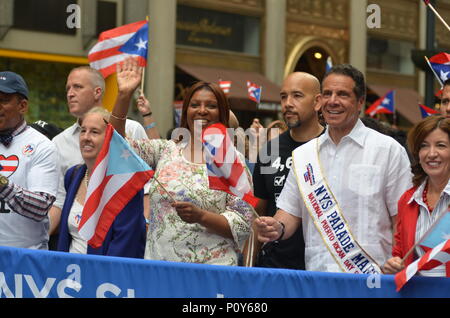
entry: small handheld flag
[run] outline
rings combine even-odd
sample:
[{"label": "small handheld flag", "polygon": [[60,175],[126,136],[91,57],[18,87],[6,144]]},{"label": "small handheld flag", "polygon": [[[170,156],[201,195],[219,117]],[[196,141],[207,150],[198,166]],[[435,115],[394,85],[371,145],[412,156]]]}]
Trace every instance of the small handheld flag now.
[{"label": "small handheld flag", "polygon": [[250,99],[254,101],[258,104],[260,103],[262,87],[257,85],[257,84],[247,81],[248,95]]},{"label": "small handheld flag", "polygon": [[232,81],[225,81],[219,80],[219,85],[220,87],[223,91],[225,95],[228,95],[230,92]]},{"label": "small handheld flag", "polygon": [[[108,125],[104,143],[96,160],[89,183],[87,190],[85,202],[79,227],[79,233],[83,238],[87,240],[89,245],[94,248],[98,248],[102,245],[106,235],[115,218],[135,195],[142,189],[145,184],[153,175],[153,170],[132,150],[128,144],[114,129],[109,123]],[[139,210],[135,213],[141,213]]]},{"label": "small handheld flag", "polygon": [[325,69],[325,73],[328,73],[331,69],[333,66],[333,65],[332,61],[331,56],[328,56],[327,60],[326,61]]},{"label": "small handheld flag", "polygon": [[443,52],[435,55],[430,58],[425,57],[425,58],[427,62],[441,86],[443,86],[444,82],[449,78],[450,70],[450,54],[448,54]]},{"label": "small handheld flag", "polygon": [[[395,282],[397,289],[397,293],[419,270],[429,270],[441,265],[445,264],[450,262],[450,239],[448,239],[441,243],[429,251],[419,259],[409,265],[400,272],[395,275]],[[450,273],[447,266],[446,276],[450,278]]]},{"label": "small handheld flag", "polygon": [[450,239],[450,212],[448,211],[439,217],[439,218],[430,229],[430,230],[424,237],[420,244],[421,247],[426,251],[435,247],[439,244],[446,240]]},{"label": "small handheld flag", "polygon": [[371,105],[369,107],[365,112],[365,114],[369,114],[372,118],[375,114],[384,113],[389,114],[393,114],[394,112],[395,98],[395,92],[396,91],[392,90],[385,95],[377,100]]},{"label": "small handheld flag", "polygon": [[97,43],[89,52],[88,57],[91,67],[100,71],[105,78],[116,72],[116,64],[124,60],[130,56],[138,56],[139,66],[146,66],[148,50],[148,22],[144,20],[118,27],[101,33]]},{"label": "small handheld flag", "polygon": [[448,211],[441,215],[432,225],[426,232],[409,250],[403,257],[403,261],[405,261],[418,245],[426,252],[440,243],[445,240],[450,239],[450,211]]},{"label": "small handheld flag", "polygon": [[419,105],[419,110],[420,108],[422,118],[425,118],[434,114],[438,114],[440,112],[438,111],[430,108],[424,105],[420,104]]},{"label": "small handheld flag", "polygon": [[257,205],[258,199],[254,197],[252,187],[246,175],[244,163],[242,163],[234,146],[227,132],[226,128],[223,124],[217,123],[206,128],[202,134],[202,140],[205,151],[205,157],[208,173],[209,186],[211,189],[223,191],[241,198],[254,207]]}]

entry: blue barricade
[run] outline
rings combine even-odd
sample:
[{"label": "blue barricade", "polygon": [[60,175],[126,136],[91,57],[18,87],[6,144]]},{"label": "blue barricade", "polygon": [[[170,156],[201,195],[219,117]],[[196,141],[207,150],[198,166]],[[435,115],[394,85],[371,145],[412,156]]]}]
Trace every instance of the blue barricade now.
[{"label": "blue barricade", "polygon": [[74,254],[48,251],[39,251],[16,248],[0,247],[0,297],[74,297],[93,298],[97,297],[174,298],[214,298],[218,297],[233,298],[323,298],[424,297],[450,297],[450,278],[438,278],[414,277],[398,294],[395,290],[394,276],[390,275],[362,275],[312,272],[278,269],[252,268],[191,264],[123,258]]}]

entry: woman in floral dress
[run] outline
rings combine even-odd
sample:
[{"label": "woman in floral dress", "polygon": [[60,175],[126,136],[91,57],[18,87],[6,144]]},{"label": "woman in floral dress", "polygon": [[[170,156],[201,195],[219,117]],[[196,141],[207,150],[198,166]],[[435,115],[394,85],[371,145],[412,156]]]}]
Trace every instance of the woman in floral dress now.
[{"label": "woman in floral dress", "polygon": [[[135,150],[156,172],[151,182],[150,199],[151,214],[146,246],[145,259],[226,265],[238,265],[238,254],[249,235],[252,218],[252,208],[245,202],[239,198],[224,192],[209,189],[206,165],[202,155],[201,129],[218,122],[228,126],[229,112],[228,102],[223,92],[217,84],[200,82],[193,85],[187,93],[183,104],[180,128],[185,128],[182,138],[175,140],[129,140],[130,144]],[[124,120],[131,97],[140,82],[141,72],[135,60],[129,59],[118,67],[118,76],[119,95],[110,120],[119,133],[124,134]]]}]

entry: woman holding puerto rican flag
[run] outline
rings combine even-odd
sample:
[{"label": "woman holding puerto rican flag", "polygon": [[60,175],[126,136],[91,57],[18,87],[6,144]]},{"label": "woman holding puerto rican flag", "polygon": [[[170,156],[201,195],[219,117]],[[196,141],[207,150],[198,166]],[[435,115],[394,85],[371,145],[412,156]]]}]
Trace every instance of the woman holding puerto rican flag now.
[{"label": "woman holding puerto rican flag", "polygon": [[[417,270],[421,276],[450,276],[450,264],[444,261],[427,264],[428,251],[450,239],[450,215],[449,211],[450,199],[450,119],[440,116],[430,116],[418,123],[408,134],[408,146],[413,158],[412,164],[413,180],[413,187],[405,192],[398,202],[397,230],[395,236],[395,243],[393,247],[392,257],[385,264],[382,270],[386,273],[392,274],[402,271],[407,266],[413,264],[412,268],[407,273],[413,275]],[[413,262],[422,258],[418,266]]]},{"label": "woman holding puerto rican flag", "polygon": [[[212,190],[209,185],[208,171],[203,154],[202,132],[205,128],[218,123],[228,126],[229,114],[229,105],[225,95],[218,85],[214,83],[199,82],[193,85],[186,94],[183,104],[180,128],[182,138],[167,140],[156,139],[148,140],[129,140],[130,144],[137,154],[155,170],[149,193],[151,212],[145,254],[145,258],[149,259],[223,265],[238,265],[238,255],[250,233],[252,209],[248,204],[237,196],[222,191]],[[112,113],[111,122],[120,134],[124,134],[124,120],[128,111],[129,102],[141,79],[141,71],[136,60],[131,58],[118,65],[117,76],[119,95]],[[251,180],[249,172],[244,171],[246,179]]]},{"label": "woman holding puerto rican flag", "polygon": [[[123,177],[121,175],[115,176],[110,174],[104,178],[99,176],[104,159],[106,153],[112,152],[111,142],[114,132],[108,121],[111,115],[107,110],[101,107],[94,107],[85,114],[80,122],[81,129],[80,136],[80,150],[84,163],[71,167],[64,176],[64,185],[67,192],[61,214],[61,220],[59,229],[58,250],[73,253],[142,258],[144,254],[145,244],[145,223],[143,203],[143,192],[134,178],[133,180],[134,187],[118,188],[117,194],[110,191],[112,184],[113,189]],[[110,200],[101,200],[95,201],[95,198],[106,197],[110,194]],[[113,171],[114,164],[108,161],[107,166]],[[94,215],[99,217],[93,225]],[[127,142],[123,141],[124,145],[128,146]],[[90,226],[92,233],[87,230]],[[142,180],[142,186],[146,181]],[[104,185],[102,188],[97,185]]]}]

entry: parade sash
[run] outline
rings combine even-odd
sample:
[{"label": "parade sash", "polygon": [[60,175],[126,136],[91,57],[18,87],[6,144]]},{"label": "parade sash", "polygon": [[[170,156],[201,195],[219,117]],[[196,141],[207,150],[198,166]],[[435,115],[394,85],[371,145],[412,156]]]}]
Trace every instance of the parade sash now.
[{"label": "parade sash", "polygon": [[334,196],[329,187],[323,174],[319,156],[318,137],[300,147],[292,152],[293,162],[293,167],[300,193],[307,209],[328,250],[335,260],[343,272],[352,273],[363,273],[368,274],[381,273],[381,270],[377,263],[364,251],[351,233],[349,225],[346,221]]}]

